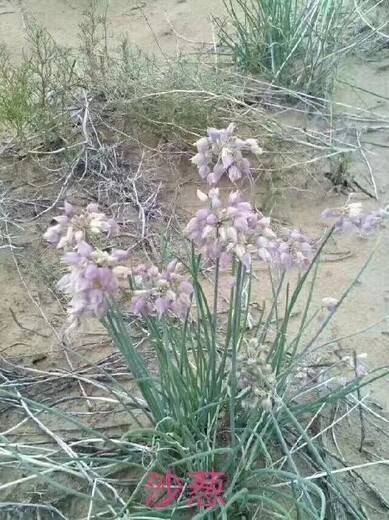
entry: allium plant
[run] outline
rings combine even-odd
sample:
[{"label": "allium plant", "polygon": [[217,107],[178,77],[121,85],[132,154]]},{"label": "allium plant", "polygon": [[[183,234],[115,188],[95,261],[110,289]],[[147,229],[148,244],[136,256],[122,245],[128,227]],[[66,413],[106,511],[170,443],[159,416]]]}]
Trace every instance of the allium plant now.
[{"label": "allium plant", "polygon": [[232,123],[225,129],[208,128],[207,132],[207,136],[200,139],[195,143],[198,152],[191,160],[197,167],[200,175],[202,179],[206,179],[209,184],[216,185],[225,173],[233,183],[244,177],[247,177],[250,173],[250,163],[248,159],[243,156],[243,152],[250,151],[257,156],[264,152],[255,139],[250,139],[242,140],[234,135],[235,125]]},{"label": "allium plant", "polygon": [[[58,285],[70,298],[69,313],[73,321],[86,314],[99,317],[125,359],[142,396],[130,394],[128,399],[141,409],[150,424],[148,429],[125,434],[130,444],[147,446],[152,453],[147,467],[138,463],[141,476],[133,494],[114,510],[119,514],[151,514],[144,504],[142,490],[150,471],[162,475],[171,470],[185,483],[192,472],[220,471],[226,475],[223,500],[210,510],[197,511],[185,492],[177,497],[177,502],[166,507],[160,519],[188,513],[193,518],[252,518],[255,510],[267,518],[324,520],[334,501],[339,502],[354,520],[362,520],[358,508],[323,458],[321,449],[308,433],[313,418],[331,416],[330,408],[380,375],[359,373],[337,386],[326,385],[326,377],[332,380],[328,367],[301,385],[299,377],[307,366],[306,354],[318,349],[321,335],[350,290],[340,295],[327,295],[321,306],[328,311],[326,318],[310,332],[318,311],[311,311],[312,293],[320,254],[334,229],[344,229],[347,218],[359,230],[366,230],[383,222],[387,209],[363,217],[352,208],[340,213],[326,212],[343,222],[334,225],[322,241],[313,241],[300,230],[276,229],[269,218],[259,212],[235,190],[224,203],[217,187],[206,193],[199,191],[198,196],[204,205],[188,223],[184,231],[193,246],[190,257],[181,261],[172,260],[164,270],[152,265],[130,265],[126,251],[114,250],[109,253],[94,248],[93,237],[96,233],[114,234],[118,226],[93,204],[78,215],[69,203],[44,237],[63,252],[62,260],[68,270]],[[262,283],[254,274],[255,261],[263,261],[272,269],[273,299],[268,310],[263,307],[257,322],[249,324],[253,283]],[[142,333],[148,346],[154,349],[157,366],[148,364],[133,342],[134,328]],[[223,146],[232,136],[232,128],[225,131],[209,131],[209,138],[198,146],[204,156],[207,143]],[[206,297],[201,272],[205,262],[213,268],[215,284],[212,301]],[[224,300],[220,290],[223,270],[233,276],[226,315],[220,313]],[[324,471],[331,491],[332,502],[328,502],[318,482],[305,477],[308,472]],[[284,287],[286,269],[298,268],[299,278],[295,288]],[[129,307],[121,308],[116,299],[119,288],[128,294]],[[290,330],[290,320],[295,313],[300,321],[294,334]],[[302,289],[309,280],[312,284],[305,301],[301,302]],[[127,313],[134,315],[130,326]]]}]

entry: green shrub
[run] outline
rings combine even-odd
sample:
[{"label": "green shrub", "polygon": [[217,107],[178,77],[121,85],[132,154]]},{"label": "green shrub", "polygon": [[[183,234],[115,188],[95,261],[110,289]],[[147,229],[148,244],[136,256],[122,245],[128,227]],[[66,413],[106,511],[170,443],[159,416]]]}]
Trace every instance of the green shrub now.
[{"label": "green shrub", "polygon": [[[335,72],[340,59],[357,44],[358,37],[352,32],[357,16],[349,3],[343,0],[314,0],[310,1],[290,0],[225,0],[224,4],[229,16],[226,23],[222,19],[217,20],[221,43],[231,50],[235,63],[245,71],[264,75],[276,85],[318,96],[323,96],[331,90]],[[353,33],[354,41],[351,45],[347,37]],[[228,23],[232,24],[234,32],[229,31]]]},{"label": "green shrub", "polygon": [[13,133],[19,138],[23,136],[35,112],[35,108],[32,100],[34,92],[34,87],[32,79],[32,72],[28,62],[18,67],[14,67],[10,66],[8,56],[3,48],[0,57],[0,125]]}]

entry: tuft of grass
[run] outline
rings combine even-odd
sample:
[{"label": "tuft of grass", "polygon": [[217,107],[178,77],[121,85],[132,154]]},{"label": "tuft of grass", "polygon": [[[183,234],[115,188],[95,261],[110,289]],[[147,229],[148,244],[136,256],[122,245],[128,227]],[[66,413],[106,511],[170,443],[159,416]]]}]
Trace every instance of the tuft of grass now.
[{"label": "tuft of grass", "polygon": [[232,52],[234,61],[244,71],[262,75],[279,86],[318,96],[325,96],[332,90],[334,78],[339,62],[367,36],[360,37],[353,32],[358,16],[346,0],[312,0],[308,2],[297,0],[223,0],[228,14],[228,22],[234,27],[232,32],[224,20],[217,19],[220,41]]},{"label": "tuft of grass", "polygon": [[[319,445],[306,431],[314,417],[320,418],[367,383],[360,378],[354,379],[350,384],[319,392],[315,386],[301,390],[296,383],[296,376],[306,362],[310,347],[322,333],[329,320],[311,337],[306,336],[317,314],[310,309],[312,288],[306,300],[297,334],[288,339],[291,319],[302,290],[309,279],[314,285],[318,256],[309,271],[302,276],[294,291],[283,288],[285,281],[283,275],[273,287],[274,300],[269,311],[262,314],[253,328],[249,323],[251,285],[255,283],[238,261],[232,270],[237,283],[231,291],[226,322],[220,323],[218,312],[221,304],[218,265],[215,274],[214,300],[211,305],[203,290],[200,278],[200,258],[192,255],[190,265],[195,293],[196,322],[182,324],[166,319],[146,318],[144,325],[158,360],[158,376],[151,374],[134,348],[118,307],[112,306],[104,322],[111,336],[126,360],[137,381],[146,403],[151,429],[145,436],[142,432],[128,434],[127,440],[145,443],[151,435],[159,450],[153,464],[147,469],[164,475],[170,467],[188,484],[187,476],[196,471],[220,471],[228,475],[224,496],[226,504],[213,510],[194,514],[193,518],[253,518],[254,511],[269,518],[302,518],[320,520],[329,517],[332,505],[325,499],[325,488],[304,477],[305,465],[328,476],[328,484],[337,501],[352,518],[362,520],[364,516],[338,480],[332,474]],[[256,391],[239,390],[238,382],[243,373],[242,356],[251,367],[258,363]],[[131,514],[124,518],[135,518],[140,496],[135,493],[125,507]],[[189,501],[182,496],[173,509],[167,508],[167,515],[187,511]],[[266,353],[266,361],[258,362],[258,348]],[[322,385],[334,375],[326,369],[325,379],[318,377]],[[254,340],[257,345],[250,354],[246,347]],[[281,318],[279,308],[285,309]],[[270,339],[272,329],[275,335]],[[275,321],[275,329],[270,325]]]}]

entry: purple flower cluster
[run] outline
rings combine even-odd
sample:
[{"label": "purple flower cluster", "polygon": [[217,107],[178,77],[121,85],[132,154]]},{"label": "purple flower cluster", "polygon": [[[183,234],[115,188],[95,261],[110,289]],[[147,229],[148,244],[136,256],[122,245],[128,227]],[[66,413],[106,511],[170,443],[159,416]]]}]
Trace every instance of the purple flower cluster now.
[{"label": "purple flower cluster", "polygon": [[273,265],[286,269],[296,267],[301,270],[305,269],[310,265],[315,253],[315,249],[313,241],[305,234],[298,230],[290,230],[286,229],[280,232],[280,236],[270,239],[263,235],[257,238],[258,253],[261,259]]},{"label": "purple flower cluster", "polygon": [[342,208],[333,208],[327,209],[322,212],[322,216],[324,220],[333,220],[334,222],[335,231],[341,232],[350,231],[355,231],[359,233],[363,233],[368,232],[377,227],[384,224],[384,220],[389,217],[389,207],[371,211],[370,213],[364,215],[362,204],[357,202],[347,204]]},{"label": "purple flower cluster", "polygon": [[195,143],[198,153],[190,160],[197,166],[200,175],[202,179],[206,179],[210,185],[216,185],[225,172],[231,181],[235,182],[245,175],[249,175],[250,171],[250,164],[248,159],[243,156],[243,150],[249,150],[256,154],[260,154],[264,151],[259,147],[258,142],[254,139],[249,139],[243,140],[234,136],[235,125],[232,123],[225,129],[208,128],[207,132],[207,136],[200,139]]},{"label": "purple flower cluster", "polygon": [[249,271],[252,261],[252,255],[256,252],[260,259],[272,265],[276,265],[286,268],[296,266],[302,269],[306,268],[313,257],[314,249],[312,242],[306,235],[297,230],[290,231],[286,230],[279,236],[272,230],[270,218],[254,210],[249,202],[243,202],[240,192],[233,192],[229,195],[227,207],[223,207],[219,194],[219,188],[212,188],[207,195],[199,191],[198,196],[209,207],[198,210],[195,217],[191,219],[185,229],[186,234],[199,248],[205,259],[218,259],[222,268],[229,265],[234,254]]},{"label": "purple flower cluster", "polygon": [[208,207],[198,210],[195,217],[190,220],[185,229],[185,233],[200,249],[206,259],[219,259],[221,267],[228,265],[231,260],[234,253],[249,270],[251,263],[251,251],[252,245],[251,238],[258,225],[258,215],[253,210],[250,202],[243,202],[239,192],[233,192],[229,195],[227,207],[223,207],[220,198],[218,188],[212,188],[207,195],[199,191],[198,196],[203,202],[207,202]]},{"label": "purple flower cluster", "polygon": [[107,298],[115,296],[119,287],[119,278],[129,276],[129,268],[119,264],[128,257],[127,251],[117,250],[111,254],[93,249],[86,241],[80,240],[73,251],[65,253],[62,258],[62,262],[68,266],[69,270],[58,282],[58,288],[65,294],[71,297],[68,307],[68,311],[71,322],[75,322],[82,316],[96,316],[100,318],[107,312]]},{"label": "purple flower cluster", "polygon": [[[117,294],[121,279],[133,281],[130,308],[134,315],[159,315],[172,314],[178,317],[185,317],[190,309],[194,289],[189,280],[183,275],[183,265],[174,259],[162,273],[157,267],[140,265],[131,270],[124,264],[129,254],[121,249],[108,253],[92,247],[91,235],[104,233],[110,235],[118,230],[118,224],[100,211],[97,204],[89,204],[84,212],[77,213],[71,204],[65,202],[64,213],[54,218],[55,222],[44,234],[45,239],[63,251],[62,261],[67,267],[67,272],[58,283],[59,289],[70,297],[69,312],[72,322],[76,322],[83,315],[102,317],[107,310],[107,300]],[[206,194],[198,190],[198,198],[207,205],[198,211],[185,228],[186,234],[199,248],[206,260],[218,260],[221,267],[229,266],[235,256],[249,272],[254,255],[272,265],[288,268],[296,265],[300,268],[306,268],[313,256],[313,245],[306,235],[296,230],[291,231],[285,230],[278,236],[272,228],[270,219],[254,209],[250,203],[242,200],[240,191],[230,192],[227,203],[223,205],[218,188],[214,187]],[[245,149],[257,154],[263,153],[255,139],[242,140],[234,136],[234,124],[225,129],[208,128],[208,136],[196,142],[198,153],[192,160],[199,168],[200,175],[211,184],[216,184],[225,172],[234,182],[249,172],[249,161],[241,155]]]},{"label": "purple flower cluster", "polygon": [[71,204],[65,203],[65,213],[55,218],[56,224],[50,227],[44,235],[47,241],[64,250],[62,261],[69,270],[58,282],[58,289],[70,297],[68,312],[72,324],[76,323],[81,316],[94,316],[101,318],[106,313],[108,299],[117,295],[121,279],[128,280],[132,276],[135,287],[131,296],[131,311],[136,315],[163,315],[170,312],[179,317],[186,316],[191,305],[191,297],[194,290],[192,285],[183,274],[183,266],[176,260],[172,261],[161,274],[156,266],[147,267],[142,264],[132,270],[123,263],[129,258],[128,252],[120,249],[114,250],[110,253],[92,247],[88,241],[90,234],[103,233],[110,234],[117,230],[117,223],[100,212],[96,204],[90,204],[84,213],[77,214]]},{"label": "purple flower cluster", "polygon": [[191,304],[191,297],[194,291],[193,286],[183,274],[183,265],[176,260],[172,260],[168,265],[165,271],[161,273],[156,266],[147,267],[142,264],[136,267],[133,271],[133,277],[135,286],[134,295],[131,301],[131,312],[136,315],[157,315],[161,316],[169,312],[178,317],[185,317],[189,311]]},{"label": "purple flower cluster", "polygon": [[69,203],[65,201],[64,208],[64,213],[54,218],[56,224],[48,228],[43,237],[49,242],[57,246],[58,249],[64,249],[72,247],[85,238],[88,231],[95,234],[98,234],[103,232],[109,235],[118,231],[118,225],[114,220],[107,217],[104,213],[99,211],[98,205],[94,203],[88,205],[85,213],[76,214],[73,206]]},{"label": "purple flower cluster", "polygon": [[67,266],[68,272],[58,281],[58,289],[70,297],[68,312],[70,320],[73,324],[82,316],[93,316],[102,317],[107,309],[107,298],[116,295],[119,285],[119,279],[129,277],[129,269],[121,263],[128,259],[128,253],[123,250],[115,250],[109,253],[95,249],[88,243],[88,234],[111,233],[115,232],[118,227],[116,222],[99,211],[97,204],[89,204],[85,213],[77,214],[71,204],[65,203],[64,214],[54,218],[56,224],[50,227],[43,237],[58,248],[65,250],[61,261]]}]

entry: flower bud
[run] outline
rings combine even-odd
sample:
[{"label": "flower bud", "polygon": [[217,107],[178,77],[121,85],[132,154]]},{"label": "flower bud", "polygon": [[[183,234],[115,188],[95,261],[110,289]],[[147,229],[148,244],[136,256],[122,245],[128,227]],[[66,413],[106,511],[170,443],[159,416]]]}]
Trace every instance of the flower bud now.
[{"label": "flower bud", "polygon": [[228,175],[231,182],[235,182],[239,180],[242,176],[242,173],[239,168],[235,165],[231,165],[228,170]]},{"label": "flower bud", "polygon": [[221,155],[222,162],[224,167],[226,170],[233,166],[234,160],[233,155],[230,149],[227,148],[223,148]]},{"label": "flower bud", "polygon": [[324,307],[326,307],[328,311],[333,312],[334,312],[339,304],[339,300],[335,298],[331,297],[326,297],[322,299],[322,303]]},{"label": "flower bud", "polygon": [[198,169],[200,177],[203,179],[207,178],[211,171],[208,165],[204,165],[200,167]]},{"label": "flower bud", "polygon": [[196,141],[195,145],[200,153],[205,153],[208,151],[209,147],[209,142],[207,137],[202,137],[204,138],[201,138],[197,141]]},{"label": "flower bud", "polygon": [[66,201],[64,203],[64,208],[65,214],[67,217],[71,217],[74,216],[75,213],[73,205]]},{"label": "flower bud", "polygon": [[261,401],[261,407],[266,411],[271,411],[272,407],[272,401],[270,397],[267,397]]},{"label": "flower bud", "polygon": [[238,239],[237,230],[233,227],[228,227],[226,231],[227,237],[230,240],[235,243],[236,243]]}]

